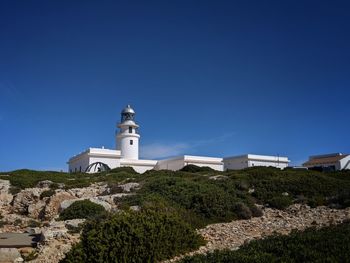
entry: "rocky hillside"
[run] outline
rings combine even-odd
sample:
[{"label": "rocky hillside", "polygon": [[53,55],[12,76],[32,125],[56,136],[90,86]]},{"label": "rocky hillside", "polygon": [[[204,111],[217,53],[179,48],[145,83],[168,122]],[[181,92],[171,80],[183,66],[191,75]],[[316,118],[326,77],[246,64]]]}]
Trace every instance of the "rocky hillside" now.
[{"label": "rocky hillside", "polygon": [[84,174],[71,174],[23,170],[0,174],[0,233],[16,232],[21,233],[26,232],[42,234],[42,239],[37,248],[25,248],[6,252],[19,262],[23,259],[34,262],[59,262],[75,243],[80,241],[81,227],[86,219],[79,217],[68,220],[61,220],[60,215],[78,201],[87,200],[104,208],[106,213],[113,214],[129,210],[149,209],[174,214],[192,226],[207,241],[206,245],[191,253],[205,253],[218,249],[236,249],[243,243],[269,235],[275,232],[286,234],[293,229],[302,229],[315,225],[320,226],[342,222],[350,218],[350,176],[350,172],[342,172],[325,174],[317,172],[288,170],[282,171],[271,168],[257,168],[240,171],[218,172],[207,169],[196,170],[192,167],[190,172],[153,171],[140,175],[127,168],[112,171],[94,175]]}]

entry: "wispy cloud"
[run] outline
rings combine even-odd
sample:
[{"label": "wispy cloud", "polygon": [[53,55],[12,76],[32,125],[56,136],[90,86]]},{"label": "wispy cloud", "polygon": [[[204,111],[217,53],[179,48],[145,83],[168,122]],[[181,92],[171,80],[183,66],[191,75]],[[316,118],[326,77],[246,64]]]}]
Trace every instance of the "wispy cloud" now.
[{"label": "wispy cloud", "polygon": [[155,158],[162,158],[177,155],[183,154],[185,150],[190,148],[189,144],[184,143],[170,144],[165,144],[155,143],[153,144],[146,145],[142,147],[141,148],[141,156],[144,158],[154,159]]},{"label": "wispy cloud", "polygon": [[146,145],[141,147],[141,158],[152,159],[163,158],[173,156],[184,154],[190,150],[192,151],[199,147],[205,146],[210,144],[222,142],[232,137],[234,133],[229,133],[216,137],[203,140],[199,140],[190,142],[176,143],[154,143]]}]

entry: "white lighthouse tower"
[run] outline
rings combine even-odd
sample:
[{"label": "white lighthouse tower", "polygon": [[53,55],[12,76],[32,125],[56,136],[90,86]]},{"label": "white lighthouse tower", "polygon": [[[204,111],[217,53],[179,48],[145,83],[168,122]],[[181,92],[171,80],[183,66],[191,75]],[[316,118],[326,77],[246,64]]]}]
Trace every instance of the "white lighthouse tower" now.
[{"label": "white lighthouse tower", "polygon": [[139,160],[139,140],[140,136],[138,133],[137,128],[139,127],[135,122],[134,118],[135,116],[135,112],[129,104],[121,111],[121,122],[116,126],[120,129],[116,133],[116,148],[121,151],[121,157],[125,159],[135,160]]}]

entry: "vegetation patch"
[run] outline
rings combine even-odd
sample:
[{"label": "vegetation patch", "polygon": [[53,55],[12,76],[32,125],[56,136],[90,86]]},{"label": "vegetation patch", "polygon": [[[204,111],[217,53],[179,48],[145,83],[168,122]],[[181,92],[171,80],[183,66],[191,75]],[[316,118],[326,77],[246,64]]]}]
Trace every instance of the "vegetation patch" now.
[{"label": "vegetation patch", "polygon": [[107,213],[104,207],[98,204],[94,203],[89,200],[79,200],[81,201],[77,201],[72,204],[67,208],[60,213],[59,220],[81,219],[87,219],[96,217],[100,217],[106,214]]},{"label": "vegetation patch", "polygon": [[46,197],[50,197],[54,195],[55,194],[55,190],[51,189],[44,191],[40,194],[40,199],[42,199]]},{"label": "vegetation patch", "polygon": [[204,255],[200,255],[184,258],[180,263],[222,263],[234,262],[238,263],[257,262],[288,262],[292,263],[307,262],[349,262],[350,256],[350,223],[344,223],[340,225],[327,227],[320,229],[312,228],[308,229],[303,232],[297,231],[293,231],[289,236],[278,235],[259,240],[254,241],[242,246],[238,251],[228,251],[230,250],[218,251]]},{"label": "vegetation patch", "polygon": [[84,228],[81,237],[81,242],[72,248],[72,249],[60,263],[95,262],[154,262],[169,258],[195,249],[204,244],[203,240],[188,224],[181,220],[178,216],[171,213],[160,212],[149,209],[146,209],[139,212],[126,212],[112,215],[103,221],[93,220],[87,223]]}]

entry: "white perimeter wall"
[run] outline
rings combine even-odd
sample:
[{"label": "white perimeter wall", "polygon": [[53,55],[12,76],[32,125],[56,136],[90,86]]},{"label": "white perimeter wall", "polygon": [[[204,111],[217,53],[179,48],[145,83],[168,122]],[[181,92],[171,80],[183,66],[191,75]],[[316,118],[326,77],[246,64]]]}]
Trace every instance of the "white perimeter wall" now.
[{"label": "white perimeter wall", "polygon": [[157,163],[157,161],[155,160],[135,160],[121,159],[120,166],[123,167],[132,167],[135,171],[139,173],[143,173],[147,171],[148,170],[154,169]]},{"label": "white perimeter wall", "polygon": [[183,167],[184,167],[184,160],[183,158],[181,159],[172,159],[162,160],[158,161],[158,162],[155,168],[157,170],[170,170],[174,171],[179,170]]},{"label": "white perimeter wall", "polygon": [[158,162],[155,168],[157,170],[164,170],[162,169],[176,171],[181,169],[185,166],[190,164],[202,167],[209,167],[215,170],[222,171],[223,171],[223,166],[222,159],[220,158],[207,157],[199,156],[188,156],[183,156],[177,157],[170,159],[162,160],[158,161]]},{"label": "white perimeter wall", "polygon": [[287,167],[288,167],[288,163],[277,162],[269,161],[263,161],[252,160],[248,161],[248,167],[262,166],[267,167],[274,167],[278,168],[283,169]]}]

